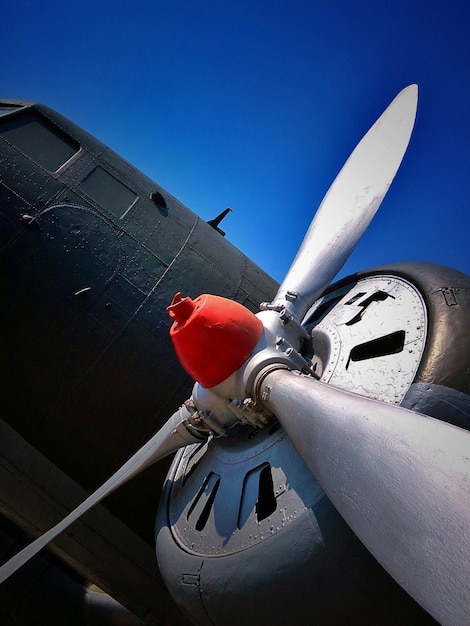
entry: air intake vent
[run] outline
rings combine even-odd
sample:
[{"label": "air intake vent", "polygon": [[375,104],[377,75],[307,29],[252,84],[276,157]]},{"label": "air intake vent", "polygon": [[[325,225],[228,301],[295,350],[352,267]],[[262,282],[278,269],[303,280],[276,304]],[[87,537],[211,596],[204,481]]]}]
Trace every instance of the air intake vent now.
[{"label": "air intake vent", "polygon": [[347,370],[351,361],[355,362],[399,353],[403,351],[405,339],[405,331],[403,330],[398,331],[356,346],[351,350],[346,367]]},{"label": "air intake vent", "polygon": [[220,483],[220,477],[212,471],[207,477],[197,495],[188,512],[187,518],[194,526],[197,531],[202,531],[206,525],[213,507],[214,502]]},{"label": "air intake vent", "polygon": [[250,471],[245,477],[242,492],[238,524],[238,528],[242,528],[254,510],[258,523],[270,516],[276,510],[277,504],[274,492],[271,467],[267,462]]}]

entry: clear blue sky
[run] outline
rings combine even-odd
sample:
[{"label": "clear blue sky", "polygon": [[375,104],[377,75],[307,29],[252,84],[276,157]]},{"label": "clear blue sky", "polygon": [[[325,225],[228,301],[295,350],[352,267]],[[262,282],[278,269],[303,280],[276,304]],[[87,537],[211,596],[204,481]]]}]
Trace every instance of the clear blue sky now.
[{"label": "clear blue sky", "polygon": [[353,147],[398,91],[415,81],[420,89],[418,119],[408,152],[391,189],[372,224],[340,275],[378,264],[401,260],[440,262],[470,273],[469,197],[470,149],[470,7],[468,0],[380,0],[282,0],[178,0],[30,1],[3,3],[0,42],[0,97],[40,101],[65,114],[109,145],[205,219],[212,218],[229,205],[234,211],[223,224],[229,239],[279,281],[283,277],[318,204]]}]

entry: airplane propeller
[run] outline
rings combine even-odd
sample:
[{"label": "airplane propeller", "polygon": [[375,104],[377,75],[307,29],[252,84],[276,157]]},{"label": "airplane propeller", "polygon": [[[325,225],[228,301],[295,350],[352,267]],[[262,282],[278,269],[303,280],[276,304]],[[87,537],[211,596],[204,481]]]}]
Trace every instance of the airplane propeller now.
[{"label": "airplane propeller", "polygon": [[[197,382],[193,394],[195,413],[188,405],[169,420],[160,432],[110,479],[60,523],[0,568],[0,583],[79,516],[141,470],[176,449],[204,438],[200,425],[220,434],[239,420],[260,426],[274,414],[291,438],[297,450],[348,524],[389,573],[435,618],[454,624],[465,623],[469,600],[470,535],[468,517],[470,506],[470,433],[428,417],[332,387],[314,379],[300,348],[306,330],[300,325],[305,314],[341,268],[373,218],[400,165],[410,139],[417,108],[417,85],[410,85],[398,95],[357,146],[331,186],[315,216],[296,257],[272,303],[265,303],[253,322],[234,311],[223,319],[225,306],[219,306],[213,320],[205,296],[194,302],[177,295],[168,310],[175,320],[171,333],[179,359]],[[227,371],[227,355],[237,356]],[[203,371],[208,360],[212,360],[210,373]],[[223,363],[221,376],[213,362]]]}]

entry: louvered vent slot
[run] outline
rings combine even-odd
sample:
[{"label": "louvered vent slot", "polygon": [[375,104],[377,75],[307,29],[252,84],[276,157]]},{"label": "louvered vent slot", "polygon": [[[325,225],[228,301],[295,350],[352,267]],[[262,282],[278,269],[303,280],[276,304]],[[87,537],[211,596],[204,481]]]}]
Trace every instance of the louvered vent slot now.
[{"label": "louvered vent slot", "polygon": [[356,362],[398,353],[402,351],[404,347],[405,337],[405,331],[401,330],[359,345],[354,347],[351,351],[349,357],[346,367],[347,370],[351,361]]},{"label": "louvered vent slot", "polygon": [[267,462],[250,471],[245,477],[243,486],[238,523],[238,528],[242,528],[252,513],[254,512],[256,516],[256,521],[260,522],[270,516],[276,509],[277,505],[274,490],[271,467]]},{"label": "louvered vent slot", "polygon": [[273,482],[271,468],[269,465],[265,465],[261,471],[259,477],[258,499],[256,505],[256,511],[257,521],[259,522],[271,515],[276,509],[276,500],[274,492]]},{"label": "louvered vent slot", "polygon": [[188,512],[187,518],[189,522],[193,523],[196,530],[198,531],[202,531],[206,525],[213,507],[214,502],[220,483],[220,477],[212,471],[205,480]]}]

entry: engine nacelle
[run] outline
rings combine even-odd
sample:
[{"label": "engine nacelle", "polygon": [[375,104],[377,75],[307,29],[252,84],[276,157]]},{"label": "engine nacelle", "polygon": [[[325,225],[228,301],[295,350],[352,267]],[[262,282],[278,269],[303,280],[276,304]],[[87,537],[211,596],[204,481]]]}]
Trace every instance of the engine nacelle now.
[{"label": "engine nacelle", "polygon": [[[194,623],[199,624],[308,624],[429,624],[434,623],[383,570],[346,525],[303,462],[278,423],[259,430],[242,424],[229,435],[179,451],[167,478],[157,520],[156,542],[159,567],[170,593]],[[400,264],[363,272],[332,285],[311,309],[304,322],[311,338],[302,353],[312,361],[322,381],[390,403],[400,404],[468,429],[470,425],[470,341],[467,322],[470,318],[470,278],[454,270],[430,265]]]}]

